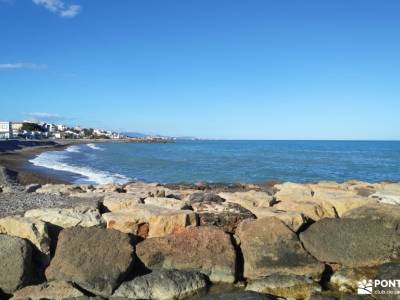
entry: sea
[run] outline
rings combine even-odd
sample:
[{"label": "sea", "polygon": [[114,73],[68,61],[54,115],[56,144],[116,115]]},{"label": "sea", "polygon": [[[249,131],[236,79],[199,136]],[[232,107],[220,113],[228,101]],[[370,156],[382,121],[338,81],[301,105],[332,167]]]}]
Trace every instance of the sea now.
[{"label": "sea", "polygon": [[197,140],[163,144],[111,143],[92,143],[70,146],[64,150],[44,152],[30,160],[29,168],[46,173],[71,183],[82,184],[124,183],[136,180],[148,182],[173,183],[215,182],[228,183],[236,182],[251,183],[262,183],[273,180],[299,182],[313,182],[329,180],[341,182],[353,179],[371,182],[390,181],[400,182],[400,141],[267,141]]}]

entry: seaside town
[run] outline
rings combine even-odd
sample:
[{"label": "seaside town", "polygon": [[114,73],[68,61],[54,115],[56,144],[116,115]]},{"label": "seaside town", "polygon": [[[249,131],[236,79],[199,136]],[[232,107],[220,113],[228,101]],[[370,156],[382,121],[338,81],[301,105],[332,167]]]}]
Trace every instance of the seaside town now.
[{"label": "seaside town", "polygon": [[0,121],[0,140],[13,139],[36,140],[44,140],[49,139],[53,140],[70,139],[99,139],[122,140],[136,142],[134,141],[155,142],[171,142],[175,139],[169,137],[155,136],[131,137],[127,135],[107,130],[95,128],[85,128],[78,126],[73,127],[62,124],[55,124],[43,122],[29,121],[19,121],[15,122],[5,121]]}]

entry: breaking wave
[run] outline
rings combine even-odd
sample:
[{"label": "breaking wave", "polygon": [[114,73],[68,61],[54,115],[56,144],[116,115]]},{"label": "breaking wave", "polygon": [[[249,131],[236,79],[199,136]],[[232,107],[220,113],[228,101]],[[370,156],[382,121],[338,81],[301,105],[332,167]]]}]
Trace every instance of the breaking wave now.
[{"label": "breaking wave", "polygon": [[74,148],[71,151],[71,148],[77,146],[72,146],[63,151],[53,151],[45,152],[30,160],[33,165],[50,169],[59,171],[63,171],[72,173],[83,176],[82,180],[79,180],[79,183],[93,183],[97,184],[120,183],[125,183],[131,180],[129,178],[121,174],[104,171],[89,167],[80,166],[68,163],[66,161],[69,157],[67,152],[80,152],[78,146],[78,149]]},{"label": "breaking wave", "polygon": [[88,143],[90,144],[86,144],[86,146],[94,150],[104,150],[104,149],[92,143]]}]

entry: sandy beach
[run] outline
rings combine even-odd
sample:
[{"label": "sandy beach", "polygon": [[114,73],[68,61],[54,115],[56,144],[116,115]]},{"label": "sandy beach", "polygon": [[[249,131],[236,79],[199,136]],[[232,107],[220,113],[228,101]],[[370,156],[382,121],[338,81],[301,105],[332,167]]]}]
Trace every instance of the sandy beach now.
[{"label": "sandy beach", "polygon": [[83,140],[62,140],[56,142],[52,141],[37,141],[33,142],[27,141],[21,141],[18,143],[14,143],[16,142],[11,140],[9,141],[0,141],[0,166],[3,166],[10,170],[17,172],[17,181],[25,185],[33,183],[45,184],[48,183],[64,183],[63,179],[51,176],[37,170],[33,171],[28,168],[29,160],[43,152],[50,151],[62,150],[71,145],[76,144],[81,144],[87,142]]}]

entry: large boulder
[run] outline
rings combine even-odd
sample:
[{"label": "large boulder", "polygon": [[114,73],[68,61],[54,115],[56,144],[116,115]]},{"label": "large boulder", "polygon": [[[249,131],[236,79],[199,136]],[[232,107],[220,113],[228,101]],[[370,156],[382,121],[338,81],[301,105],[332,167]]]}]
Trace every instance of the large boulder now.
[{"label": "large boulder", "polygon": [[274,300],[277,298],[276,297],[252,291],[240,291],[238,292],[232,292],[224,293],[209,295],[206,296],[201,298],[201,300]]},{"label": "large boulder", "polygon": [[382,220],[386,223],[390,223],[394,225],[400,225],[400,206],[398,205],[380,203],[378,204],[371,204],[359,207],[351,210],[347,212],[343,215],[343,218],[362,219]]},{"label": "large boulder", "polygon": [[319,279],[324,269],[324,265],[318,262],[304,250],[295,233],[288,228],[282,221],[274,217],[267,217],[262,219],[252,220],[245,220],[237,227],[236,234],[240,240],[240,246],[243,254],[244,262],[244,277],[250,279],[255,279],[279,273],[284,274],[305,275],[317,279]]},{"label": "large boulder", "polygon": [[41,261],[44,265],[48,264],[50,257],[50,241],[47,224],[41,221],[34,218],[26,218],[18,216],[11,216],[0,219],[0,234],[5,234],[14,236],[29,240],[42,254]]},{"label": "large boulder", "polygon": [[241,192],[229,193],[223,192],[225,193],[219,193],[219,196],[224,199],[228,202],[236,203],[251,211],[255,208],[264,207],[269,207],[273,204],[274,200],[272,196],[265,192],[250,190],[251,191]]},{"label": "large boulder", "polygon": [[323,219],[313,224],[304,232],[300,234],[301,241],[308,252],[322,262],[339,263],[345,266],[354,267],[377,265],[399,257],[400,251],[400,233],[393,224],[386,223],[382,220],[360,219]]},{"label": "large boulder", "polygon": [[39,285],[29,286],[23,288],[15,292],[10,300],[40,300],[45,299],[58,300],[69,299],[82,298],[86,296],[71,283],[63,281],[51,281]]},{"label": "large boulder", "polygon": [[179,270],[159,270],[146,275],[137,277],[131,281],[123,282],[118,289],[114,292],[113,297],[129,299],[150,299],[159,300],[182,299],[194,294],[207,286],[206,276],[198,272],[185,271]]},{"label": "large boulder", "polygon": [[295,183],[287,182],[284,183],[275,185],[274,187],[279,190],[277,191],[275,195],[277,201],[288,202],[294,201],[301,202],[311,202],[312,200],[312,192],[311,188],[307,185]]},{"label": "large boulder", "polygon": [[311,294],[314,292],[321,292],[321,287],[316,282],[304,276],[292,275],[275,274],[273,275],[258,279],[249,283],[245,289],[248,290],[266,294],[269,294],[281,297],[293,299],[309,299]]},{"label": "large boulder", "polygon": [[321,207],[326,217],[342,216],[346,212],[352,209],[365,205],[378,202],[377,200],[362,196],[356,188],[349,189],[350,183],[343,185],[338,184],[334,182],[321,182],[317,184],[307,185],[309,184],[300,184],[288,182],[274,186],[279,190],[275,195],[277,201],[282,203],[287,202],[293,202],[315,203]]},{"label": "large boulder", "polygon": [[227,232],[233,233],[240,222],[245,219],[254,219],[255,217],[253,213],[238,204],[229,202],[216,202],[205,201],[201,202],[196,202],[192,204],[193,211],[197,213],[199,217],[200,226],[216,226]]},{"label": "large boulder", "polygon": [[122,281],[130,271],[133,262],[134,252],[134,248],[131,243],[131,239],[129,235],[113,230],[92,227],[88,228],[82,227],[76,227],[62,230],[59,236],[55,255],[46,271],[46,276],[49,281],[54,280],[61,280],[74,282],[85,289],[99,296],[107,297],[111,295],[113,291]]},{"label": "large boulder", "polygon": [[32,248],[28,241],[17,237],[0,234],[0,290],[2,290],[6,293],[12,293],[16,290],[32,282],[34,273],[32,262]]},{"label": "large boulder", "polygon": [[136,207],[139,204],[143,203],[144,196],[140,196],[133,194],[129,193],[119,193],[116,192],[112,193],[105,193],[104,196],[103,204],[108,210],[112,212]]},{"label": "large boulder", "polygon": [[289,227],[292,231],[297,232],[305,225],[310,221],[302,212],[280,210],[274,207],[263,207],[261,208],[257,208],[252,210],[252,211],[258,219],[269,217],[275,217],[285,223],[285,225]]},{"label": "large boulder", "polygon": [[158,237],[163,236],[180,231],[187,227],[197,226],[197,216],[193,211],[187,210],[178,210],[168,209],[151,205],[142,204],[130,209],[123,210],[102,214],[107,224],[107,228],[118,230],[125,233],[131,233],[145,238],[150,237]]},{"label": "large boulder", "polygon": [[25,213],[25,217],[34,218],[38,219],[45,222],[58,226],[62,228],[68,228],[78,226],[87,227],[96,226],[102,224],[103,220],[99,211],[97,208],[82,206],[78,206],[73,208],[50,208],[34,209],[30,210]]},{"label": "large boulder", "polygon": [[312,190],[313,192],[313,201],[317,201],[321,203],[327,207],[333,206],[338,216],[341,216],[348,211],[358,207],[364,206],[364,205],[377,203],[376,199],[360,196],[357,191],[353,191],[343,190],[313,186]]},{"label": "large boulder", "polygon": [[187,228],[178,233],[158,238],[151,238],[139,243],[136,247],[136,251],[137,255],[147,268],[153,270],[164,269],[173,269],[197,271],[205,274],[214,282],[224,282],[231,283],[235,281],[236,265],[236,253],[230,236],[221,230],[215,227],[198,227],[194,228]]}]

